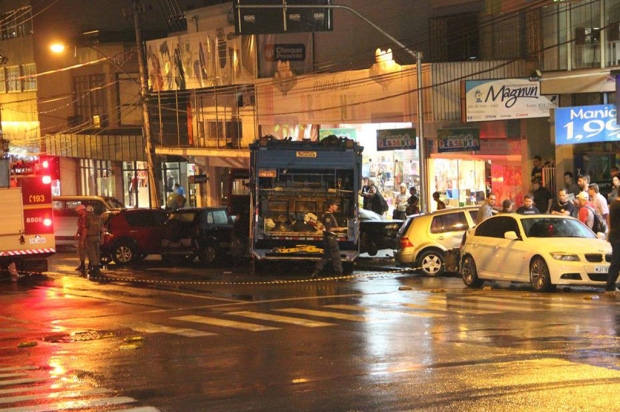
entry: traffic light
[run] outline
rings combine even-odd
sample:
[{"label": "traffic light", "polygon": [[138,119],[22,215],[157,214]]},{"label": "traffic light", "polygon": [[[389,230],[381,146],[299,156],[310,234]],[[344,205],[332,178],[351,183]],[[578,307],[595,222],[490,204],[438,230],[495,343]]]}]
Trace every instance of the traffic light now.
[{"label": "traffic light", "polygon": [[49,156],[40,157],[39,166],[39,174],[45,175],[49,175],[52,180],[60,180],[60,168],[59,157]]}]

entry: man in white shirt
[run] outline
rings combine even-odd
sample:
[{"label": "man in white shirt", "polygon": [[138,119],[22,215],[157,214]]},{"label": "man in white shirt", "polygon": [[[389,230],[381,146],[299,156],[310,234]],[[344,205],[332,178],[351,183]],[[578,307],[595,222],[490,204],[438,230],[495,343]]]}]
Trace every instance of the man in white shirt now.
[{"label": "man in white shirt", "polygon": [[599,191],[599,187],[597,183],[592,183],[588,185],[588,193],[590,197],[590,200],[594,207],[596,211],[598,211],[605,220],[609,227],[609,210],[607,200]]}]

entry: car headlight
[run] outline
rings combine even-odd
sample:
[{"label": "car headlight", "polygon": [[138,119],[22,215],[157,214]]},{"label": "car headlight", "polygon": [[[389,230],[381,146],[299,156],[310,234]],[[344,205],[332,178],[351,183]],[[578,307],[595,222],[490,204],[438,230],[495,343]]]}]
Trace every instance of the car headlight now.
[{"label": "car headlight", "polygon": [[579,255],[575,254],[570,254],[562,252],[552,252],[551,255],[555,260],[566,261],[580,261]]}]

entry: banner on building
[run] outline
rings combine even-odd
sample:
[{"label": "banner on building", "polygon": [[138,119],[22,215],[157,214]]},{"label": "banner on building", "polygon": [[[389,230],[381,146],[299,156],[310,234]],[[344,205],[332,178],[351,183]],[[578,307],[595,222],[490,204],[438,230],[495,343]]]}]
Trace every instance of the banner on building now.
[{"label": "banner on building", "polygon": [[377,130],[377,151],[395,150],[402,149],[416,149],[416,128],[406,128],[404,129]]},{"label": "banner on building", "polygon": [[527,118],[549,117],[551,108],[557,108],[559,99],[557,95],[546,96],[540,95],[540,82],[527,79],[515,78],[511,79],[477,80],[463,82],[463,93],[465,97],[465,108],[462,119],[467,122],[505,120]]},{"label": "banner on building", "polygon": [[353,128],[331,128],[327,129],[319,129],[319,140],[322,140],[328,136],[333,135],[340,137],[345,137],[353,140],[357,140],[357,130]]},{"label": "banner on building", "polygon": [[555,110],[555,135],[556,145],[563,145],[581,143],[604,142],[615,142],[620,141],[620,127],[617,121],[617,109],[616,105],[595,105],[593,106],[586,106],[559,108]]},{"label": "banner on building", "polygon": [[469,151],[480,151],[480,133],[478,128],[452,128],[450,129],[438,129],[437,133],[438,135],[438,153]]}]

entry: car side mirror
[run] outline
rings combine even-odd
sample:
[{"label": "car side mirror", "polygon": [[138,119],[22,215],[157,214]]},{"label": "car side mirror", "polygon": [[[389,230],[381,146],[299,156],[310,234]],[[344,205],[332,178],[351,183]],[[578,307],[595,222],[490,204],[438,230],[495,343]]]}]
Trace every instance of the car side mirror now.
[{"label": "car side mirror", "polygon": [[516,232],[514,231],[508,231],[504,233],[504,238],[510,240],[518,240],[520,239]]}]

